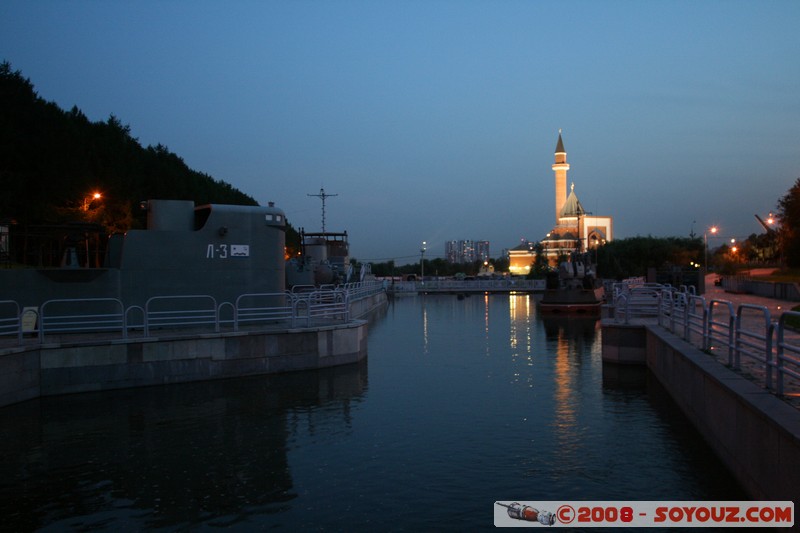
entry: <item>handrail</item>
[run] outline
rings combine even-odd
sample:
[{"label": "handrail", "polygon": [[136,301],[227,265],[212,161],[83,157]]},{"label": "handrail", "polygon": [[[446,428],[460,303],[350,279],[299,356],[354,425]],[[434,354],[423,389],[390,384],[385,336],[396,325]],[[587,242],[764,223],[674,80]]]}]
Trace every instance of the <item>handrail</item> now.
[{"label": "handrail", "polygon": [[[738,306],[736,315],[734,343],[734,358],[733,369],[741,369],[741,354],[757,360],[765,361],[767,371],[766,382],[767,388],[771,388],[772,374],[772,350],[774,326],[770,318],[770,313],[767,307],[744,303]],[[763,320],[763,332],[751,331],[745,328],[742,323],[743,313],[748,310],[756,311]],[[755,349],[755,353],[747,349]],[[763,359],[759,355],[760,350]]]},{"label": "handrail", "polygon": [[[125,311],[125,318],[128,331],[137,327],[141,328],[144,332],[145,322],[145,310],[142,306],[134,305],[129,307]],[[135,312],[139,312],[141,317],[141,321],[137,326],[131,321],[130,316]]]},{"label": "handrail", "polygon": [[544,291],[546,287],[546,281],[542,279],[529,280],[525,279],[479,279],[465,280],[437,280],[427,279],[423,281],[395,281],[391,283],[392,290],[397,293],[430,292],[485,291]]},{"label": "handrail", "polygon": [[[614,297],[614,302],[615,310],[614,315],[616,323],[620,321],[620,318],[624,317],[624,323],[627,324],[629,323],[629,315],[627,312],[627,305],[628,295],[623,293],[622,293]],[[625,310],[620,314],[620,309]]]},{"label": "handrail", "polygon": [[18,343],[22,343],[22,317],[19,304],[15,301],[11,300],[0,300],[0,306],[13,306],[14,312],[10,318],[0,318],[0,336],[7,335],[16,335]]},{"label": "handrail", "polygon": [[[211,295],[181,295],[177,296],[157,296],[149,298],[145,305],[145,336],[149,338],[152,327],[167,327],[194,326],[208,324],[213,324],[216,332],[220,331],[218,310],[216,301]],[[208,301],[212,303],[210,307],[198,309],[184,306],[167,308],[166,310],[156,310],[150,308],[163,301],[174,305],[181,301],[188,301],[197,300]]]},{"label": "handrail", "polygon": [[[102,330],[120,330],[123,338],[127,338],[126,316],[122,302],[115,298],[87,298],[85,299],[55,299],[44,302],[41,306],[39,312],[39,341],[44,343],[46,332],[60,332],[71,333]],[[59,306],[71,307],[73,304],[82,306],[98,304],[104,308],[106,303],[119,310],[117,312],[90,314],[83,313],[78,315],[66,314],[49,314],[49,308]]]},{"label": "handrail", "polygon": [[[279,292],[277,293],[251,293],[240,295],[236,300],[233,306],[234,310],[234,331],[238,331],[241,324],[247,322],[267,322],[288,320],[293,322],[293,299],[297,298],[297,295],[285,292]],[[254,304],[259,302],[266,304],[259,306]],[[251,306],[244,306],[248,301],[251,302]]]},{"label": "handrail", "polygon": [[[236,309],[232,303],[226,301],[220,303],[217,308],[217,314],[220,326],[226,323],[232,323],[235,332],[236,328],[236,323],[235,319]],[[231,310],[231,316],[230,320],[223,319],[223,310],[228,308],[232,309]]]},{"label": "handrail", "polygon": [[[724,346],[728,346],[728,366],[733,365],[733,357],[734,345],[733,341],[735,325],[735,319],[736,313],[732,303],[728,301],[712,299],[708,305],[708,323],[706,343],[705,349],[711,351],[714,339],[718,341]],[[714,309],[718,307],[728,309],[728,315],[727,322],[714,320]],[[721,331],[723,333],[727,332],[727,339],[717,333]]]},{"label": "handrail", "polygon": [[785,340],[786,321],[790,316],[796,320],[800,320],[800,312],[792,311],[785,311],[781,316],[778,322],[777,333],[777,350],[776,359],[777,381],[776,393],[783,396],[784,386],[784,375],[788,375],[800,380],[800,345],[790,344]]},{"label": "handrail", "polygon": [[[741,357],[746,357],[763,364],[765,369],[764,386],[779,395],[784,395],[786,376],[800,380],[800,335],[786,324],[787,317],[795,317],[800,321],[800,312],[784,311],[777,322],[772,319],[769,309],[764,306],[742,303],[734,310],[733,304],[725,300],[713,300],[706,302],[702,296],[688,296],[682,332],[684,340],[696,345],[692,340],[692,333],[698,334],[701,339],[698,348],[709,351],[716,344],[728,347],[727,365],[735,370],[741,369]],[[667,318],[667,313],[674,313],[674,307],[665,305],[660,308],[659,324],[677,335],[677,324]]]},{"label": "handrail", "polygon": [[305,319],[306,327],[310,326],[312,319],[323,319],[346,322],[349,320],[349,312],[347,303],[346,292],[342,289],[336,289],[332,290],[317,291],[296,296],[292,304],[294,319]]},{"label": "handrail", "polygon": [[[350,320],[349,307],[351,302],[385,292],[385,284],[379,280],[368,280],[328,289],[301,287],[297,292],[255,293],[241,295],[233,302],[218,303],[211,295],[169,295],[152,297],[142,306],[135,305],[125,308],[120,300],[105,298],[51,300],[42,305],[37,311],[39,326],[36,330],[36,341],[42,344],[45,334],[58,332],[83,333],[118,330],[124,340],[132,329],[141,329],[144,336],[149,336],[154,327],[177,328],[213,325],[214,331],[219,332],[223,323],[227,326],[231,321],[235,332],[244,324],[285,323],[293,328],[302,320],[307,326],[331,323],[345,323]],[[22,315],[32,310],[21,310],[17,301],[1,300],[0,306],[0,338],[15,335],[17,345],[23,345],[24,336]],[[63,310],[64,306],[69,307],[69,312]],[[98,311],[97,306],[106,306]]]},{"label": "handrail", "polygon": [[662,320],[663,315],[667,315],[669,319],[669,329],[675,332],[675,324],[679,321],[682,326],[685,322],[686,306],[686,293],[676,291],[669,287],[665,287],[658,295],[658,321],[659,325],[663,325]]},{"label": "handrail", "polygon": [[[691,343],[691,332],[700,334],[704,346],[707,338],[707,310],[705,298],[701,296],[690,296],[687,305],[687,311],[685,315],[684,330],[684,340]],[[700,308],[700,314],[696,312],[698,308],[698,303]]]},{"label": "handrail", "polygon": [[654,287],[634,287],[628,293],[628,297],[626,303],[626,315],[630,316],[649,317],[658,317],[659,310],[661,289]]}]

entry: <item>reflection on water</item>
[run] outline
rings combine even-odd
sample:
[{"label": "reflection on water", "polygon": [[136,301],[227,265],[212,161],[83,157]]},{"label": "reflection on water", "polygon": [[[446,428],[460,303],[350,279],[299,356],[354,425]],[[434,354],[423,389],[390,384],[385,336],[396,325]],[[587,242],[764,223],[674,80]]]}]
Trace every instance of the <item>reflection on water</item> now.
[{"label": "reflection on water", "polygon": [[600,357],[600,331],[595,320],[538,317],[534,298],[524,295],[426,296],[397,299],[370,327],[368,362],[322,371],[41,399],[0,410],[0,509],[6,529],[184,529],[220,527],[244,531],[263,528],[357,530],[473,529],[492,526],[494,500],[747,499],[665,394],[642,369],[603,368]]},{"label": "reflection on water", "polygon": [[[31,530],[49,523],[85,528],[104,527],[121,519],[149,528],[187,526],[204,523],[225,526],[254,514],[277,513],[296,497],[287,456],[287,443],[295,435],[329,431],[331,424],[342,433],[352,428],[351,404],[359,401],[368,381],[366,363],[322,371],[192,384],[40,399],[0,410],[0,424],[6,437],[0,441],[0,463],[3,522],[20,530]],[[74,516],[90,517],[73,521]]]}]

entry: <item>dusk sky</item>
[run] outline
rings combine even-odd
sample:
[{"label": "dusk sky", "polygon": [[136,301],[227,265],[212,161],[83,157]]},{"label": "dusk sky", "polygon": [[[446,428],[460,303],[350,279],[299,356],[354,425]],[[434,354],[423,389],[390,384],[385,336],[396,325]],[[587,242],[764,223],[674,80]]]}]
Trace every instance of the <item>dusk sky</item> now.
[{"label": "dusk sky", "polygon": [[94,122],[115,115],[145,147],[161,143],[183,158],[190,167],[231,184],[264,204],[274,200],[295,227],[321,231],[321,201],[307,194],[339,194],[327,200],[327,231],[349,231],[352,256],[362,261],[414,262],[422,241],[427,241],[427,257],[443,256],[445,240],[490,240],[493,258],[525,239],[540,240],[554,224],[552,159],[560,128],[571,167],[568,178],[587,212],[614,217],[615,236],[687,236],[717,224],[721,231],[713,244],[762,232],[753,214],[766,216],[800,176],[800,2],[796,1],[390,1],[163,1],[3,1],[0,5],[0,58],[31,80],[40,96],[68,110],[75,104]]}]

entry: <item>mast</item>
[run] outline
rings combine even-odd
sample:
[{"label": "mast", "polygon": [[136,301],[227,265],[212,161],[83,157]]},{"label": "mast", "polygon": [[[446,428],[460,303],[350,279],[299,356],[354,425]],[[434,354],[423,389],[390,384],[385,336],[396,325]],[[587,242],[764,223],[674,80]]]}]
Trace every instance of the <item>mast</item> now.
[{"label": "mast", "polygon": [[338,196],[338,194],[329,194],[325,193],[324,188],[321,188],[319,194],[307,194],[307,196],[320,198],[322,201],[322,232],[325,233],[326,231],[325,224],[326,226],[325,203],[326,198]]}]

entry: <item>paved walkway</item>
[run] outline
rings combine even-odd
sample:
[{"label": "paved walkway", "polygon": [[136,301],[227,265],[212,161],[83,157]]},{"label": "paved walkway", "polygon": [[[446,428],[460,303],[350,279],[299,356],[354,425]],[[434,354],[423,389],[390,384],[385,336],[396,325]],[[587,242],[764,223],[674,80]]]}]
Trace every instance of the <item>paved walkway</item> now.
[{"label": "paved walkway", "polygon": [[[800,305],[800,302],[794,302],[779,300],[748,294],[729,293],[722,287],[714,285],[714,281],[718,276],[715,274],[710,274],[706,276],[706,291],[705,296],[707,301],[712,299],[725,300],[732,302],[735,307],[743,303],[758,305],[763,306],[768,308],[773,320],[777,320],[783,311],[791,310],[795,306]],[[757,275],[760,271],[754,269],[751,273]],[[766,268],[763,272],[767,272]]]},{"label": "paved walkway", "polygon": [[[714,280],[718,277],[714,274],[706,275],[706,292],[704,296],[707,302],[711,300],[723,300],[731,302],[736,310],[743,303],[762,306],[768,309],[772,321],[777,321],[782,313],[800,304],[800,302],[783,301],[749,294],[743,294],[726,292],[724,288],[714,285]],[[765,364],[744,356],[741,360],[741,367],[740,374],[756,383],[761,387],[765,387]],[[787,377],[784,381],[784,401],[800,409],[800,380]],[[727,364],[728,360],[727,350],[715,350],[715,358],[723,364]],[[800,333],[793,332],[786,336],[786,340],[796,345],[800,345]],[[747,330],[756,330],[764,325],[755,320],[749,321],[745,320]],[[754,270],[752,274],[758,274]],[[772,378],[775,379],[775,371]]]}]

